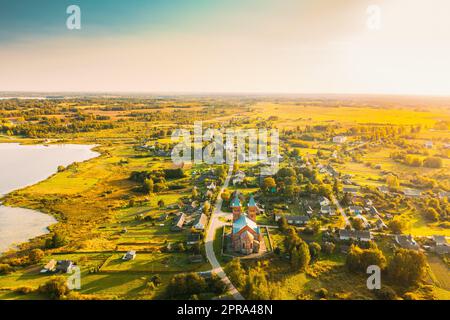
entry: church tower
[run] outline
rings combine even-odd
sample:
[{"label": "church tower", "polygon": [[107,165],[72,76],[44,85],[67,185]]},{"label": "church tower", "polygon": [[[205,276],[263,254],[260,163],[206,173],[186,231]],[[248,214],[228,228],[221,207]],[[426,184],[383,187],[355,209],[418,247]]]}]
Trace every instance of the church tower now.
[{"label": "church tower", "polygon": [[234,198],[232,201],[230,206],[232,210],[233,216],[233,221],[235,221],[240,218],[242,211],[241,204],[238,195],[237,191]]},{"label": "church tower", "polygon": [[256,217],[258,210],[256,203],[253,197],[253,195],[251,195],[249,200],[248,207],[248,217],[252,220],[256,222]]}]

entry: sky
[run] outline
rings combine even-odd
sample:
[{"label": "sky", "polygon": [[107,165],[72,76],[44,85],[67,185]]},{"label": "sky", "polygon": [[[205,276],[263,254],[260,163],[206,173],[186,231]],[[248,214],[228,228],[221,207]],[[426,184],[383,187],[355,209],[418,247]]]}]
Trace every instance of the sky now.
[{"label": "sky", "polygon": [[[450,95],[450,1],[446,0],[148,0],[82,0],[0,0],[0,91],[142,92],[199,93],[333,93]],[[75,4],[81,8],[81,30],[69,30],[66,26],[66,7]],[[378,28],[368,27],[368,21],[373,21],[373,12],[367,12],[369,6],[377,6],[380,11]]]}]

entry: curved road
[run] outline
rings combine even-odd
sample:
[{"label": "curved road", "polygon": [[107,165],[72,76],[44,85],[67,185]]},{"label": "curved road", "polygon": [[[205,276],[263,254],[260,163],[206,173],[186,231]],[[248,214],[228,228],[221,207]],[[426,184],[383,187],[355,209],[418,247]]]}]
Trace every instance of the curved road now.
[{"label": "curved road", "polygon": [[223,282],[227,284],[229,293],[237,300],[244,300],[243,296],[241,295],[231,282],[222,268],[216,257],[214,250],[214,238],[217,230],[225,224],[219,218],[223,218],[222,220],[229,218],[230,214],[221,211],[222,203],[221,195],[224,190],[228,187],[229,183],[233,170],[233,166],[231,164],[225,182],[220,191],[218,195],[217,200],[215,204],[215,208],[211,216],[210,223],[207,231],[206,238],[205,246],[206,254],[208,260],[212,266],[212,272],[216,274],[221,278]]}]

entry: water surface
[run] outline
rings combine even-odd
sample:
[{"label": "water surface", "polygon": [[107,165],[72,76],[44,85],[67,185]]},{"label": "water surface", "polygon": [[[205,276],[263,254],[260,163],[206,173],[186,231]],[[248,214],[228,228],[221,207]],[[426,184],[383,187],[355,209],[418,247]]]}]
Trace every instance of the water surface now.
[{"label": "water surface", "polygon": [[[22,145],[14,143],[0,143],[0,195],[31,185],[46,179],[57,171],[58,165],[66,166],[74,162],[82,162],[100,155],[92,150],[93,146],[68,144],[60,145]],[[48,226],[57,222],[52,216],[33,210],[6,207],[0,205],[0,252],[4,252],[8,248],[48,232]]]}]

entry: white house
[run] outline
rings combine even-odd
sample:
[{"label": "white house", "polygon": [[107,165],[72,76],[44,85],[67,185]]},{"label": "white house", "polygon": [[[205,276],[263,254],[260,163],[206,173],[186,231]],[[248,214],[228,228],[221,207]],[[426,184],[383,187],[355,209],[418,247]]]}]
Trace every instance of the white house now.
[{"label": "white house", "polygon": [[341,144],[346,142],[347,141],[347,137],[345,136],[336,136],[334,137],[333,138],[333,142],[336,143]]},{"label": "white house", "polygon": [[199,230],[204,230],[206,227],[208,219],[206,215],[203,212],[196,220],[193,225],[194,229]]},{"label": "white house", "polygon": [[136,251],[129,251],[121,258],[126,261],[134,260],[136,257]]},{"label": "white house", "polygon": [[329,206],[330,204],[330,200],[328,198],[321,196],[319,199],[319,204],[322,206]]},{"label": "white house", "polygon": [[425,142],[424,146],[429,149],[432,149],[433,147],[433,142],[432,141],[429,141]]}]

